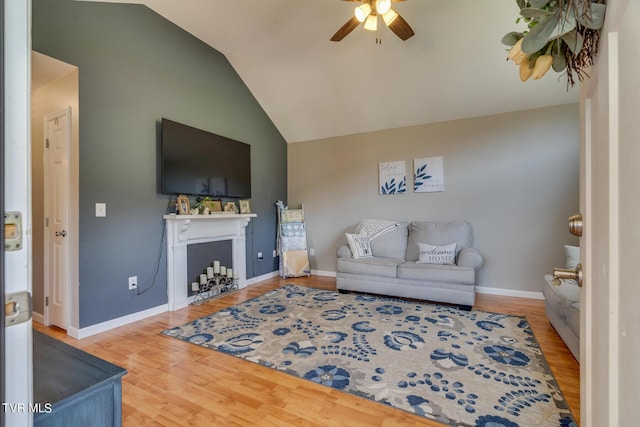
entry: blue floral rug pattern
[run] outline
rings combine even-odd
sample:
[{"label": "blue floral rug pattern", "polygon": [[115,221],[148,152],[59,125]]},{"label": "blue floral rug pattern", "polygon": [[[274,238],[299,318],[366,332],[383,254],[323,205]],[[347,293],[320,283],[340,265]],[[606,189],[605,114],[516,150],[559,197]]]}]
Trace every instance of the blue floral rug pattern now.
[{"label": "blue floral rug pattern", "polygon": [[177,327],[166,330],[163,334],[231,355],[453,426],[494,427],[573,427],[577,426],[531,330],[526,318],[480,311],[463,311],[450,306],[360,294],[345,294],[319,289],[287,285],[255,298]]}]

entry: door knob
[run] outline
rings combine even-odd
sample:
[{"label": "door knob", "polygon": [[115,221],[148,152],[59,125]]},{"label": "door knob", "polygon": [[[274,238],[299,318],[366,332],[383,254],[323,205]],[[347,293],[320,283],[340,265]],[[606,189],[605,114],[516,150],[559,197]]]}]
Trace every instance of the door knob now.
[{"label": "door knob", "polygon": [[572,279],[576,281],[579,287],[582,287],[583,281],[583,272],[581,264],[577,264],[576,269],[567,269],[553,268],[553,279],[552,284],[555,286],[560,286],[562,279]]},{"label": "door knob", "polygon": [[582,214],[578,213],[569,217],[569,232],[574,235],[578,237],[581,237],[583,232],[583,221]]},{"label": "door knob", "polygon": [[66,230],[61,230],[63,231],[59,231],[55,232],[55,236],[57,236],[66,237],[67,233]]}]

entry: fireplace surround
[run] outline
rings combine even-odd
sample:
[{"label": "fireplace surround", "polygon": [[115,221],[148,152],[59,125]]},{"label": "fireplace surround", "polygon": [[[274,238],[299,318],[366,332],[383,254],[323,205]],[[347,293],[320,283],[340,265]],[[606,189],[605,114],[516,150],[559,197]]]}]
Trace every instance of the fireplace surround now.
[{"label": "fireplace surround", "polygon": [[245,230],[251,219],[257,216],[256,214],[237,214],[222,213],[207,215],[179,215],[173,214],[165,215],[167,242],[167,290],[169,311],[174,311],[186,307],[194,298],[187,295],[190,284],[187,271],[187,245],[205,243],[214,241],[231,240],[232,244],[232,256],[233,270],[238,273],[238,289],[246,287],[246,243]]}]

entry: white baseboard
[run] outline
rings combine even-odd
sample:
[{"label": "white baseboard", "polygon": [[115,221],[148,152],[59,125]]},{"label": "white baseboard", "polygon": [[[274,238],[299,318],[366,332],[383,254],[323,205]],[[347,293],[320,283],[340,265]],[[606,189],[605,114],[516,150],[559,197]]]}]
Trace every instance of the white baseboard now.
[{"label": "white baseboard", "polygon": [[44,315],[36,312],[32,312],[32,316],[33,320],[44,325]]},{"label": "white baseboard", "polygon": [[312,270],[311,273],[313,275],[323,276],[330,277],[336,277],[336,272],[334,271],[313,270]]},{"label": "white baseboard", "polygon": [[261,281],[267,280],[279,276],[279,271],[274,271],[263,275],[254,277],[246,280],[246,284],[247,286],[252,285]]},{"label": "white baseboard", "polygon": [[514,297],[541,300],[545,300],[544,296],[541,292],[537,292],[514,290],[501,288],[497,288],[480,286],[475,287],[477,293],[483,294]]},{"label": "white baseboard", "polygon": [[81,339],[122,326],[168,311],[168,304],[163,304],[163,305],[155,307],[128,315],[124,316],[84,328],[70,328],[67,330],[67,334],[72,337],[77,339]]}]

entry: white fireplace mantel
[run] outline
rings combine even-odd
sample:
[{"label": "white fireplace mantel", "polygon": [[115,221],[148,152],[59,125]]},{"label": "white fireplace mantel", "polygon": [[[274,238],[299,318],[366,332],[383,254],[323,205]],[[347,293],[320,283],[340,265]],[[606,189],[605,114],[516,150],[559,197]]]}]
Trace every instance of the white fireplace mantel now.
[{"label": "white fireplace mantel", "polygon": [[239,288],[246,287],[246,246],[245,229],[251,218],[256,217],[256,214],[224,214],[198,215],[180,215],[172,214],[163,216],[166,222],[167,248],[167,283],[168,305],[170,312],[186,307],[190,302],[188,295],[189,281],[187,270],[187,245],[226,240],[232,240],[232,253],[233,271],[238,272]]}]

